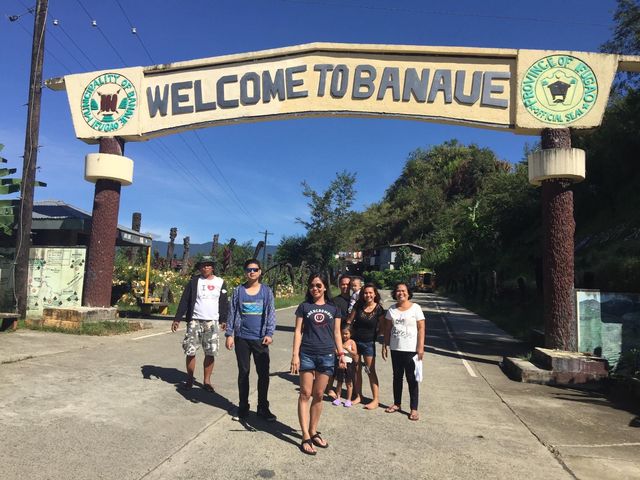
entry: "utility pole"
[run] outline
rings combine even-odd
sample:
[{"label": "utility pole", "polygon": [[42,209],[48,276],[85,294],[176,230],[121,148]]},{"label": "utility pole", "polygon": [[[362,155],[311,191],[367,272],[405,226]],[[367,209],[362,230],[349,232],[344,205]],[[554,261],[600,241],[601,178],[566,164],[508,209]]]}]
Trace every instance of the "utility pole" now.
[{"label": "utility pole", "polygon": [[42,83],[42,76],[45,42],[45,30],[48,4],[48,0],[37,0],[36,5],[33,36],[27,119],[19,211],[19,219],[17,227],[14,284],[18,313],[21,318],[25,318],[27,307],[29,253],[31,242],[31,234],[33,203],[38,147]]},{"label": "utility pole", "polygon": [[264,234],[264,246],[262,256],[262,262],[263,268],[266,268],[266,264],[265,262],[266,258],[267,238],[268,235],[273,235],[273,232],[268,232],[268,231],[266,228],[264,232],[259,232],[257,233]]}]

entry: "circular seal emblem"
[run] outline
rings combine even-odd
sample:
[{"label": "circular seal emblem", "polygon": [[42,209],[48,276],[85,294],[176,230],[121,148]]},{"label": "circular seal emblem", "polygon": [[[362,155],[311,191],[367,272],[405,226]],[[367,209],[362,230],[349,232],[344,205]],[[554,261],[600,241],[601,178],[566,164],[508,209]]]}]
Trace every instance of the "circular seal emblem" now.
[{"label": "circular seal emblem", "polygon": [[590,111],[595,104],[598,94],[598,86],[596,77],[592,69],[580,59],[569,55],[552,55],[543,58],[532,64],[526,72],[521,84],[520,94],[522,102],[529,113],[542,122],[559,125],[567,125],[576,121]]},{"label": "circular seal emblem", "polygon": [[81,100],[81,109],[84,120],[94,130],[107,133],[119,130],[133,117],[138,101],[137,92],[132,82],[123,75],[118,73],[104,73],[92,80],[85,88]]},{"label": "circular seal emblem", "polygon": [[313,318],[316,323],[322,323],[325,319],[325,315],[322,313],[316,313]]}]

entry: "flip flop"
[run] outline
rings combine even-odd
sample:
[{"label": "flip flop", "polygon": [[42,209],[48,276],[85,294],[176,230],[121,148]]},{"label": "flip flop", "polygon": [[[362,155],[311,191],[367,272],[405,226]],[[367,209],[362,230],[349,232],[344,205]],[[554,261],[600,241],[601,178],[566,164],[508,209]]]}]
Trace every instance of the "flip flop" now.
[{"label": "flip flop", "polygon": [[411,413],[408,415],[408,419],[412,421],[418,421],[419,419],[419,415],[416,411],[416,413]]},{"label": "flip flop", "polygon": [[215,391],[212,385],[211,384],[207,384],[205,383],[202,388],[206,391],[210,393],[214,393]]},{"label": "flip flop", "polygon": [[[315,446],[321,448],[328,448],[329,444],[320,436],[320,432],[315,433],[317,434],[312,435],[310,439]],[[325,442],[323,443],[320,442]]]},{"label": "flip flop", "polygon": [[313,447],[313,442],[311,438],[310,439],[304,440],[301,443],[299,447],[300,451],[305,454],[310,455],[315,455],[318,453],[314,450],[306,450],[304,446],[306,444],[307,444],[312,447]]},{"label": "flip flop", "polygon": [[193,380],[187,380],[179,385],[179,389],[183,391],[187,391],[192,389],[193,385]]},{"label": "flip flop", "polygon": [[392,413],[396,412],[400,410],[400,406],[395,405],[391,405],[385,409],[385,413]]}]

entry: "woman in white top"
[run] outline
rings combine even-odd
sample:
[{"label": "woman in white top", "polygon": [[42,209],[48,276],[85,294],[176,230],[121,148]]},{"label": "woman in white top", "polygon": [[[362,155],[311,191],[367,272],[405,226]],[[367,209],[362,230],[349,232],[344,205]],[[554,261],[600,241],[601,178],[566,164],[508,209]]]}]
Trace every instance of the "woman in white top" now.
[{"label": "woman in white top", "polygon": [[413,295],[406,283],[397,283],[391,295],[397,303],[388,309],[385,317],[387,322],[382,353],[382,357],[386,360],[390,346],[393,372],[393,385],[394,403],[385,410],[389,414],[400,410],[403,386],[403,375],[406,376],[409,388],[410,408],[409,419],[415,421],[419,419],[418,408],[419,388],[415,376],[415,364],[414,359],[415,355],[421,362],[424,354],[425,326],[425,317],[419,305],[410,301]]}]

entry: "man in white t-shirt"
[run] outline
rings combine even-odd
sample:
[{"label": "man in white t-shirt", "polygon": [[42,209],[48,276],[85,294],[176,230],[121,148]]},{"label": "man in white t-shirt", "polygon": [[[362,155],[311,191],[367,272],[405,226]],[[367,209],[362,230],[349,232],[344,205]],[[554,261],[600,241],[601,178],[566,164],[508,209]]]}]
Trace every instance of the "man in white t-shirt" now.
[{"label": "man in white t-shirt", "polygon": [[203,365],[204,369],[203,388],[212,394],[214,390],[211,381],[215,358],[219,350],[219,329],[225,330],[228,312],[228,304],[226,284],[223,279],[214,275],[214,257],[204,256],[197,264],[200,274],[193,277],[186,286],[182,296],[171,328],[172,332],[176,331],[182,318],[187,322],[186,334],[182,343],[184,352],[186,356],[186,366],[188,377],[182,388],[187,390],[193,387],[196,362],[195,358],[197,349],[201,346],[205,355]]}]

